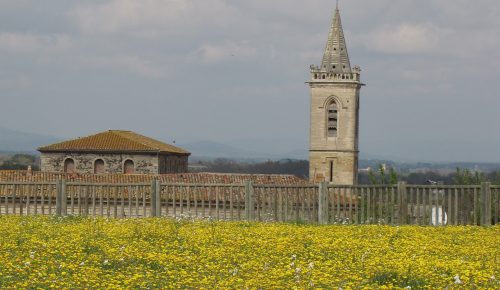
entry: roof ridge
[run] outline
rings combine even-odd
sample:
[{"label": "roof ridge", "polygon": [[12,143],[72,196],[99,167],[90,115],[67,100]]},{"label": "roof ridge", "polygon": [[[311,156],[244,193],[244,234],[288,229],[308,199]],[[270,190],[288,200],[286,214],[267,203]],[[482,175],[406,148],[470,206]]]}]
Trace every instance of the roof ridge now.
[{"label": "roof ridge", "polygon": [[58,142],[51,144],[41,146],[37,148],[38,150],[42,149],[46,147],[50,147],[62,144],[73,141],[86,138],[92,137],[99,134],[103,133],[105,132],[101,132],[97,133],[91,134],[84,136],[78,136],[71,139]]},{"label": "roof ridge", "polygon": [[[127,133],[131,133],[138,136],[142,138],[144,140],[133,140],[136,142],[144,146],[149,147],[153,147],[159,151],[162,151],[161,146],[156,146],[159,145],[167,145],[171,147],[175,148],[179,150],[185,151],[185,150],[175,145],[169,144],[163,141],[155,139],[132,131],[122,131]],[[142,142],[145,141],[147,142]]]},{"label": "roof ridge", "polygon": [[[123,138],[135,143],[139,144],[146,147],[154,147],[152,148],[159,150],[157,151],[161,151],[161,148],[156,148],[156,146],[152,146],[149,144],[145,144],[145,143],[133,138],[130,137],[132,136],[125,136],[121,134],[116,134],[117,132],[124,133],[131,133],[135,135],[139,136],[143,138],[147,138],[152,139],[148,137],[137,133],[132,131],[118,130],[114,132],[112,132],[116,135],[117,135],[121,138]],[[159,142],[158,140],[157,142]]]},{"label": "roof ridge", "polygon": [[69,150],[75,151],[82,150],[86,151],[97,150],[126,152],[141,152],[160,153],[162,152],[189,155],[190,153],[182,148],[137,133],[132,131],[124,130],[108,130],[83,137],[79,137],[49,145],[39,147],[38,150],[41,152],[47,151],[48,152],[52,151],[57,152]]}]

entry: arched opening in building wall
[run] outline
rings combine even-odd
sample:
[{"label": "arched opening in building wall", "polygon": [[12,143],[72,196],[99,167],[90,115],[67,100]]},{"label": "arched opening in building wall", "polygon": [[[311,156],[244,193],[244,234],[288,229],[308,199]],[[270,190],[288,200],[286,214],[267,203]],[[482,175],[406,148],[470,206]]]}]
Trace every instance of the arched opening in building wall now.
[{"label": "arched opening in building wall", "polygon": [[101,159],[96,159],[94,163],[94,174],[101,174],[105,173],[105,164],[103,160]]},{"label": "arched opening in building wall", "polygon": [[75,171],[75,161],[71,158],[67,158],[64,162],[64,172],[67,173],[74,173]]},{"label": "arched opening in building wall", "polygon": [[330,137],[337,137],[338,133],[338,107],[335,101],[333,99],[328,106],[327,109],[327,136]]},{"label": "arched opening in building wall", "polygon": [[135,172],[135,166],[133,161],[131,160],[126,160],[124,163],[124,168],[123,172],[126,174],[134,174]]}]

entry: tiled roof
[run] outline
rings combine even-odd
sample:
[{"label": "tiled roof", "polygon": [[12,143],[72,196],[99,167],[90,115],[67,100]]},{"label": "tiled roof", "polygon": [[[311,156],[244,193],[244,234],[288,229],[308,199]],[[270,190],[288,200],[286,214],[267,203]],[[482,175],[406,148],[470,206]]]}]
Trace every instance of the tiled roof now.
[{"label": "tiled roof", "polygon": [[54,182],[58,179],[63,178],[71,182],[113,183],[145,183],[149,182],[156,177],[163,183],[205,184],[242,184],[246,181],[251,180],[256,184],[291,185],[302,185],[307,184],[307,181],[292,175],[266,175],[244,174],[197,173],[185,173],[157,175],[145,175],[105,174],[101,175],[87,174],[71,174],[34,171],[32,172],[11,170],[13,171],[0,171],[0,182]]},{"label": "tiled roof", "polygon": [[130,131],[111,130],[88,136],[37,148],[41,152],[124,152],[173,153],[178,154],[190,154],[189,152],[181,148],[155,140],[151,138]]}]

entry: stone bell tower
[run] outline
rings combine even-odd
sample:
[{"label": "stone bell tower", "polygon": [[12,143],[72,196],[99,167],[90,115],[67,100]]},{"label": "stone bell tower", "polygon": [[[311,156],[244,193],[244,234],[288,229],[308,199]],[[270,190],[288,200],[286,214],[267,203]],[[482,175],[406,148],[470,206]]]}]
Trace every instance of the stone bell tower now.
[{"label": "stone bell tower", "polygon": [[311,90],[310,115],[310,151],[309,155],[310,167],[310,180],[314,182],[327,181],[335,184],[352,185],[357,183],[358,159],[359,111],[359,99],[360,89],[363,85],[360,81],[360,68],[356,66],[351,68],[342,26],[340,14],[337,4],[322,61],[321,66],[310,65],[311,79],[308,83]]}]

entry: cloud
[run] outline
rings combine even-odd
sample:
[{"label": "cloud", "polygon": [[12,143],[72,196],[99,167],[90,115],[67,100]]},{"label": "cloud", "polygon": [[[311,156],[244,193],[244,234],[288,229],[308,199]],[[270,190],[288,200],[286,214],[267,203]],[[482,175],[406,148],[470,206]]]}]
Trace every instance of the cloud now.
[{"label": "cloud", "polygon": [[161,67],[153,61],[135,56],[125,55],[120,56],[98,57],[93,57],[85,58],[80,61],[80,65],[86,67],[102,67],[111,68],[115,69],[119,71],[124,71],[148,78],[159,79],[163,78],[167,76],[167,70]]},{"label": "cloud", "polygon": [[[302,83],[308,78],[308,66],[321,61],[335,3],[330,0],[258,0],[246,1],[224,0],[116,0],[56,1],[19,0],[15,1],[0,1],[0,64],[0,96],[9,97],[9,106],[0,106],[0,123],[16,118],[17,110],[29,99],[37,109],[18,129],[39,130],[47,133],[72,135],[101,124],[102,120],[84,120],[68,124],[52,121],[60,111],[51,104],[85,95],[89,109],[93,103],[100,103],[103,111],[114,112],[117,105],[123,107],[124,114],[105,115],[117,122],[151,132],[165,130],[165,124],[176,124],[169,127],[180,138],[196,138],[207,135],[222,140],[232,138],[234,132],[222,130],[228,115],[243,116],[253,111],[258,112],[258,119],[248,126],[250,135],[273,135],[277,112],[287,97],[287,114],[282,114],[284,126],[279,134],[294,135],[307,141],[307,137],[296,133],[307,131],[307,103],[308,87]],[[475,120],[484,115],[490,119],[481,126],[485,132],[492,132],[500,121],[499,114],[487,114],[470,111],[470,97],[481,98],[481,108],[499,108],[497,79],[500,72],[500,21],[498,0],[399,0],[341,1],[340,7],[352,64],[359,64],[363,69],[362,79],[369,85],[362,90],[364,120],[378,120],[372,129],[369,122],[361,124],[361,144],[378,143],[383,150],[391,150],[403,145],[370,138],[368,132],[394,123],[392,114],[379,114],[386,108],[399,112],[401,119],[429,111],[429,101],[443,119],[453,119],[457,110]],[[136,110],[137,94],[156,100],[155,125],[148,118],[131,123],[125,117]],[[212,105],[203,107],[204,117],[186,118],[185,112],[193,109],[191,104],[208,101]],[[246,118],[234,118],[234,125],[243,128],[250,123],[250,115]],[[397,123],[401,141],[413,135]],[[209,120],[213,132],[198,124],[200,119]],[[421,127],[432,127],[436,120],[422,120]],[[464,125],[455,121],[448,129],[460,128]],[[109,103],[102,104],[102,95],[107,96]]]},{"label": "cloud", "polygon": [[[498,36],[498,28],[492,27],[485,29],[461,29],[463,30],[448,29],[444,30],[442,34],[442,41],[444,50],[447,54],[451,54],[462,62],[466,61],[471,62],[477,62],[478,58],[485,57],[485,59],[492,55],[497,55],[500,47],[500,39]],[[483,62],[486,65],[493,65],[493,62],[499,58],[495,57]]]},{"label": "cloud", "polygon": [[17,75],[19,76],[14,76],[10,77],[0,78],[0,89],[13,89],[18,90],[25,89],[32,86],[32,80],[26,76],[22,75]]},{"label": "cloud", "polygon": [[213,44],[209,43],[201,45],[201,47],[196,51],[196,55],[200,57],[203,62],[208,63],[214,63],[223,61],[227,61],[233,59],[240,60],[251,59],[257,55],[257,49],[247,44],[243,43],[226,42],[219,44]]},{"label": "cloud", "polygon": [[12,33],[0,33],[0,50],[17,53],[55,54],[68,50],[72,46],[72,42],[69,36],[65,35],[38,35],[34,34]]},{"label": "cloud", "polygon": [[[95,3],[86,3],[77,6],[69,12],[70,17],[74,20],[82,32],[89,34],[128,34],[141,35],[155,37],[163,33],[167,33],[184,34],[196,27],[201,29],[208,24],[212,24],[227,20],[227,16],[232,14],[233,10],[224,0],[171,0],[167,1],[159,0],[112,0],[110,1]],[[218,14],[217,18],[210,17]]]},{"label": "cloud", "polygon": [[166,1],[156,1],[146,0],[142,1],[126,0],[109,1],[102,3],[86,3],[75,8],[70,14],[76,21],[82,31],[86,33],[95,34],[107,34],[119,32],[121,30],[125,30],[139,26],[157,24],[162,22],[161,18],[168,19],[173,16],[180,14],[185,7],[185,2],[180,0]]},{"label": "cloud", "polygon": [[414,24],[402,23],[394,26],[382,26],[377,29],[370,32],[359,39],[364,45],[370,49],[385,53],[406,54],[423,53],[432,52],[439,49],[440,42],[439,41],[440,37],[438,29],[434,26],[430,24]]}]

